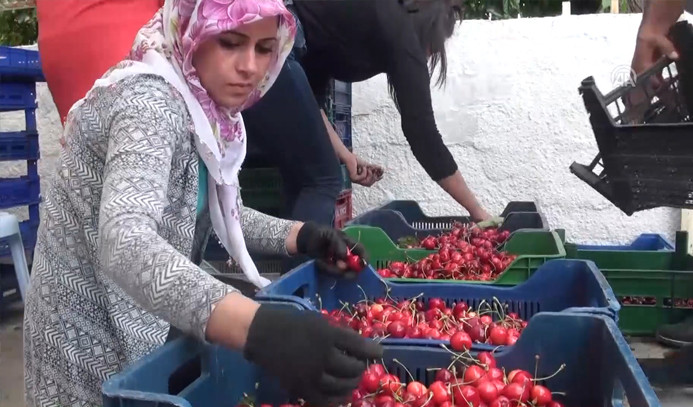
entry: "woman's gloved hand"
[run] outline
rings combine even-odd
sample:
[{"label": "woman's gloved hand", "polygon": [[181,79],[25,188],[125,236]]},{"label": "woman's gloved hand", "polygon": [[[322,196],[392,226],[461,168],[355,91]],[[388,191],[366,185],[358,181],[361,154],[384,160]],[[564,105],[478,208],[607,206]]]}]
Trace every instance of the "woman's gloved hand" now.
[{"label": "woman's gloved hand", "polygon": [[359,270],[353,260],[348,259],[348,252],[352,255],[360,257],[363,267],[367,262],[367,254],[363,246],[357,243],[343,232],[334,228],[323,226],[314,222],[309,221],[302,226],[297,235],[296,242],[297,251],[316,260],[316,265],[320,271],[336,276],[342,276],[348,278],[353,278]]},{"label": "woman's gloved hand", "polygon": [[353,330],[330,325],[326,319],[315,311],[301,311],[283,306],[263,304],[257,311],[250,327],[244,351],[245,358],[259,366],[268,373],[278,378],[282,386],[295,398],[301,398],[313,405],[322,407],[347,401],[358,385],[369,360],[382,359],[382,348],[379,343],[361,336]]}]

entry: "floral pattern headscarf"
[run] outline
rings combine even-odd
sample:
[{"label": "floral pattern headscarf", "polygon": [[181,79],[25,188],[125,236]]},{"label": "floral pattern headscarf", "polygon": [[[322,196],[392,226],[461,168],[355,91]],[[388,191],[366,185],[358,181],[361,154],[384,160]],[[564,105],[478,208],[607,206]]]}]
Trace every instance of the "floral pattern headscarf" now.
[{"label": "floral pattern headscarf", "polygon": [[[129,58],[116,65],[95,83],[94,87],[108,86],[128,76],[147,73],[160,75],[175,87],[183,96],[193,120],[197,149],[208,170],[210,213],[215,232],[233,259],[239,264],[250,281],[260,288],[270,282],[261,277],[247,251],[240,225],[240,190],[238,182],[238,174],[246,154],[246,140],[245,129],[240,112],[255,103],[266,93],[276,79],[292,48],[297,26],[292,15],[285,7],[282,0],[166,0],[162,9],[138,32]],[[194,53],[202,42],[222,33],[267,17],[279,17],[278,36],[279,44],[268,72],[242,105],[232,109],[216,105],[202,85],[192,64]],[[83,99],[74,104],[72,111],[82,103]]]}]

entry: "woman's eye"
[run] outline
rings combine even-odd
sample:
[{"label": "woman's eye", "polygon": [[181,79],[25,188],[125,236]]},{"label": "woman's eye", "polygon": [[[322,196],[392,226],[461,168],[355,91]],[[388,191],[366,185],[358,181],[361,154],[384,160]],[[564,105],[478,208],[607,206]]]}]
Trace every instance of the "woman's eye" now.
[{"label": "woman's eye", "polygon": [[261,54],[269,54],[273,52],[273,48],[272,47],[262,46],[257,46],[257,52]]},{"label": "woman's eye", "polygon": [[225,48],[230,49],[232,49],[238,47],[240,44],[237,43],[226,39],[221,39],[220,37],[219,41],[220,45]]}]

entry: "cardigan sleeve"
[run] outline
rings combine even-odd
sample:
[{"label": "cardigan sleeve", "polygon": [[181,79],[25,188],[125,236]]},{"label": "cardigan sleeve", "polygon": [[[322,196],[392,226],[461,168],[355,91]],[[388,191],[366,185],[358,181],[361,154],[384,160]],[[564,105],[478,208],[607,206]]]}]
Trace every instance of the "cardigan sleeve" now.
[{"label": "cardigan sleeve", "polygon": [[241,226],[244,233],[246,243],[248,250],[255,253],[268,254],[277,254],[288,255],[286,248],[286,239],[289,234],[292,226],[297,222],[278,218],[268,215],[248,207],[241,207]]},{"label": "cardigan sleeve", "polygon": [[148,76],[134,83],[117,83],[110,91],[119,92],[107,121],[109,141],[103,176],[103,189],[99,213],[100,261],[105,274],[140,306],[186,333],[204,341],[206,325],[214,305],[235,289],[210,276],[173,247],[158,232],[167,199],[167,191],[174,149],[189,135],[186,107],[174,88],[156,76]]}]

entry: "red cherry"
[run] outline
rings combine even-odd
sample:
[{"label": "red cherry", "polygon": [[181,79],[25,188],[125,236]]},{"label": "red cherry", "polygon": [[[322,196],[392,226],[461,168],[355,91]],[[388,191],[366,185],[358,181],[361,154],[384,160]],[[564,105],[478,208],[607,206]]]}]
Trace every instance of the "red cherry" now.
[{"label": "red cherry", "polygon": [[467,368],[464,372],[463,379],[465,383],[473,383],[485,376],[485,372],[480,366],[476,365],[472,365]]},{"label": "red cherry", "polygon": [[453,373],[451,372],[447,369],[441,369],[437,371],[435,378],[436,381],[440,381],[444,383],[447,383],[451,381],[454,377]]},{"label": "red cherry", "polygon": [[406,388],[408,394],[415,396],[415,398],[417,398],[427,394],[428,390],[425,385],[417,381],[413,381],[408,384]]},{"label": "red cherry", "polygon": [[496,386],[493,382],[487,380],[482,382],[477,385],[477,389],[479,393],[481,400],[487,403],[492,403],[499,395],[499,391]]},{"label": "red cherry", "polygon": [[532,388],[530,397],[532,402],[537,406],[544,406],[548,404],[552,401],[552,395],[549,389],[541,385],[537,385]]},{"label": "red cherry", "polygon": [[377,391],[379,387],[380,383],[380,377],[373,372],[367,371],[362,377],[361,382],[361,386],[365,391],[367,393],[373,393]]},{"label": "red cherry", "polygon": [[432,395],[431,401],[438,405],[450,400],[450,394],[445,384],[439,381],[436,381],[430,385],[429,389]]},{"label": "red cherry", "polygon": [[457,331],[450,339],[450,345],[452,349],[459,352],[471,349],[472,345],[472,340],[469,334],[463,331]]},{"label": "red cherry", "polygon": [[454,388],[453,395],[455,399],[455,404],[462,406],[474,407],[478,407],[481,401],[479,393],[475,387],[467,385],[462,385],[464,386]]},{"label": "red cherry", "polygon": [[491,353],[487,352],[480,352],[477,356],[477,358],[481,364],[485,366],[488,369],[497,367],[496,366],[496,362],[495,358]]},{"label": "red cherry", "polygon": [[511,407],[511,405],[510,401],[507,397],[503,396],[500,396],[490,404],[489,407]]},{"label": "red cherry", "polygon": [[349,270],[358,272],[362,271],[365,267],[365,263],[361,257],[357,255],[352,253],[350,249],[347,247],[346,263]]}]

